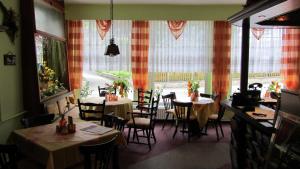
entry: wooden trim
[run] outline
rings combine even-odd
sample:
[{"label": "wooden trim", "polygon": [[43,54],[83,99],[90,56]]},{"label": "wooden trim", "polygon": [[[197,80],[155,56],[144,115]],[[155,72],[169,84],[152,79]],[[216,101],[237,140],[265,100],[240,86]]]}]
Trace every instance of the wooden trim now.
[{"label": "wooden trim", "polygon": [[56,9],[63,13],[64,13],[64,3],[60,2],[59,2],[56,0],[43,0],[44,2]]},{"label": "wooden trim", "polygon": [[65,42],[66,40],[66,38],[57,36],[43,31],[38,30],[37,29],[35,34],[37,34],[48,37],[61,41]]},{"label": "wooden trim", "polygon": [[53,103],[66,97],[72,95],[72,92],[68,92],[68,90],[64,90],[62,91],[57,93],[51,96],[45,98],[40,101],[45,105]]},{"label": "wooden trim", "polygon": [[276,5],[285,1],[286,0],[262,0],[262,1],[252,4],[251,5],[246,7],[242,10],[239,12],[228,18],[228,21],[231,23],[237,22],[246,18],[250,17],[252,15],[262,11]]}]

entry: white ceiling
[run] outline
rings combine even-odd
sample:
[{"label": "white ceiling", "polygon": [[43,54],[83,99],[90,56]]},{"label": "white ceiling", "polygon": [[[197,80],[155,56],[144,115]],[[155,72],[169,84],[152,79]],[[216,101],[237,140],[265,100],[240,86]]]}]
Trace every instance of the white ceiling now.
[{"label": "white ceiling", "polygon": [[[239,4],[245,4],[246,0],[114,0],[113,4],[165,4],[184,5],[195,5],[214,4]],[[70,4],[106,4],[110,3],[110,0],[65,0],[65,3]]]}]

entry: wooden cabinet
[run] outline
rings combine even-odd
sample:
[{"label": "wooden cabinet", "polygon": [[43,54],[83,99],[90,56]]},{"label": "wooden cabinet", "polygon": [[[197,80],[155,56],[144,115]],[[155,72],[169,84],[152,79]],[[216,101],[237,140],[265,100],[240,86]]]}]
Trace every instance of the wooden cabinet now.
[{"label": "wooden cabinet", "polygon": [[[269,121],[265,119],[261,120],[253,118],[251,116],[241,109],[231,106],[231,101],[223,101],[222,104],[227,109],[231,111],[235,114],[231,122],[231,128],[232,132],[231,135],[230,150],[232,169],[263,169],[265,165],[265,158],[267,154],[271,138],[272,135],[275,131],[272,125]],[[261,108],[265,108],[263,105]]]},{"label": "wooden cabinet", "polygon": [[[63,45],[65,45],[65,37],[63,5],[63,1],[51,0],[20,0],[21,16],[21,41],[22,63],[23,89],[23,99],[24,109],[30,113],[34,114],[39,113],[43,113],[47,112],[47,103],[60,102],[59,97],[64,99],[70,95],[68,82],[69,82],[68,75],[68,69],[66,55],[66,49],[61,50],[64,58],[59,61],[64,60],[63,67],[62,65],[64,75],[63,83],[64,89],[48,97],[44,97],[41,88],[41,79],[39,74],[40,72],[41,66],[45,59],[43,59],[44,55],[41,57],[37,51],[38,46],[36,42],[36,37],[41,36],[51,40],[60,42]],[[64,95],[64,98],[59,96]]]}]

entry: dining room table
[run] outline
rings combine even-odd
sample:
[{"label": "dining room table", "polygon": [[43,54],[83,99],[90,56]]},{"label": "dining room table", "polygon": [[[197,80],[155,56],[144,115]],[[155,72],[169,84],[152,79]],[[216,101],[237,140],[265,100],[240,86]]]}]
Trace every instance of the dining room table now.
[{"label": "dining room table", "polygon": [[206,124],[209,116],[217,111],[214,100],[210,98],[202,97],[198,97],[198,99],[192,102],[190,97],[183,97],[181,98],[176,99],[176,101],[183,102],[191,102],[193,103],[192,116],[193,114],[196,118],[199,126],[199,128],[201,128],[205,127]]},{"label": "dining room table", "polygon": [[[92,132],[82,129],[86,129],[92,126],[99,125],[92,122],[80,121],[75,122],[76,127],[76,131],[72,133],[63,134],[56,132],[56,126],[58,125],[58,121],[51,124],[44,125],[28,128],[20,129],[13,131],[9,139],[11,143],[16,144],[22,154],[48,169],[60,169],[71,168],[78,165],[84,160],[79,151],[79,146],[82,145],[96,144],[103,143],[110,140],[116,136],[116,145],[125,145],[126,141],[120,131],[110,128],[102,127],[107,130]],[[113,168],[117,169],[119,168],[118,164],[117,149],[115,149],[113,159],[114,160],[113,164],[114,164]]]},{"label": "dining room table", "polygon": [[[104,112],[107,113],[109,113],[114,112],[114,116],[115,115],[122,118],[126,120],[129,120],[131,116],[130,115],[128,112],[132,112],[133,108],[132,100],[129,99],[124,97],[118,97],[118,99],[113,101],[110,101],[106,100],[105,104],[105,108]],[[97,104],[102,103],[105,99],[105,97],[89,97],[81,100],[84,103],[93,103]]]}]

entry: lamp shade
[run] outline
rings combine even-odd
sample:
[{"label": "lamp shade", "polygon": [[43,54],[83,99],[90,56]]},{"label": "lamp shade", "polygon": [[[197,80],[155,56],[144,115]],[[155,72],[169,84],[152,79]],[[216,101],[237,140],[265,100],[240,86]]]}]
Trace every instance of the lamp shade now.
[{"label": "lamp shade", "polygon": [[107,47],[105,53],[105,55],[108,55],[112,57],[117,55],[120,54],[118,46],[114,43],[114,39],[112,39],[114,38],[110,39],[110,43]]}]

